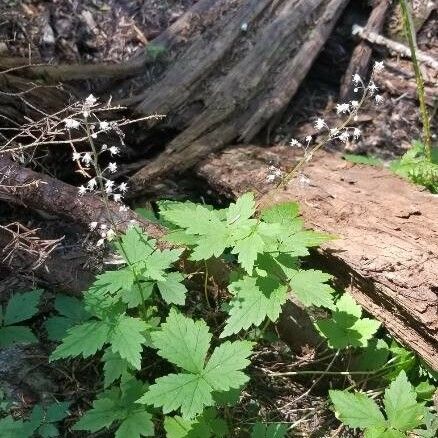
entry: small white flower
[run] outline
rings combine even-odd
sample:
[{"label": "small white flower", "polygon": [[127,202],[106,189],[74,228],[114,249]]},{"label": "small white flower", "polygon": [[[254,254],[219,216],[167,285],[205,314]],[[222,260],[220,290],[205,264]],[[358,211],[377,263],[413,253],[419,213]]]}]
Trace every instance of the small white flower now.
[{"label": "small white flower", "polygon": [[114,162],[110,162],[108,166],[108,168],[111,173],[115,173],[117,169],[117,164]]},{"label": "small white flower", "polygon": [[118,187],[118,189],[122,194],[126,193],[126,192],[128,188],[127,184],[124,182],[122,182]]},{"label": "small white flower", "polygon": [[77,152],[73,152],[72,156],[72,160],[75,161],[76,161],[80,160],[81,156],[81,154]]},{"label": "small white flower", "polygon": [[97,133],[92,133],[91,136],[93,139],[97,138]]},{"label": "small white flower", "polygon": [[357,87],[356,88],[355,86],[354,91],[356,94],[359,90],[359,88]]},{"label": "small white flower", "polygon": [[98,222],[94,221],[89,224],[89,228],[91,231],[95,230],[98,224]]},{"label": "small white flower", "polygon": [[85,105],[90,106],[94,105],[97,101],[97,99],[92,95],[94,94],[90,94],[85,100]]},{"label": "small white flower", "polygon": [[115,146],[111,146],[109,149],[111,155],[117,155],[120,151],[120,149],[119,148]]},{"label": "small white flower", "polygon": [[80,122],[74,119],[70,118],[66,118],[64,121],[65,123],[65,127],[68,129],[75,129],[79,127],[80,126]]},{"label": "small white flower", "polygon": [[335,128],[330,129],[330,135],[331,137],[335,137],[339,132],[339,129],[335,127]]},{"label": "small white flower", "polygon": [[91,163],[92,159],[90,152],[86,152],[82,157],[81,161],[87,165]]},{"label": "small white flower", "polygon": [[105,192],[108,194],[112,193],[114,185],[114,182],[110,180],[107,180],[105,183]]},{"label": "small white flower", "polygon": [[317,119],[314,124],[315,129],[320,130],[327,126],[325,120],[321,118],[317,118]]},{"label": "small white flower", "polygon": [[354,128],[353,133],[353,138],[357,140],[361,135],[362,132],[361,131],[359,128]]},{"label": "small white flower", "polygon": [[360,84],[362,81],[362,80],[359,74],[358,75],[357,73],[353,75],[353,77],[352,82],[356,85]]},{"label": "small white flower", "polygon": [[103,121],[99,123],[99,127],[100,129],[105,131],[105,130],[109,129],[110,125],[108,122],[104,121]]},{"label": "small white flower", "polygon": [[375,98],[375,102],[378,106],[379,104],[384,102],[384,99],[382,95],[376,95]]},{"label": "small white flower", "polygon": [[101,152],[103,152],[107,150],[108,148],[107,144],[103,144],[101,147]]},{"label": "small white flower", "polygon": [[300,147],[301,145],[299,141],[293,138],[293,140],[292,138],[289,144],[292,147]]},{"label": "small white flower", "polygon": [[368,84],[368,89],[372,96],[373,95],[378,91],[378,88],[373,81],[370,81],[369,86]]},{"label": "small white flower", "polygon": [[359,102],[356,100],[352,100],[351,102],[351,106],[355,109],[359,108]]},{"label": "small white flower", "polygon": [[349,134],[347,130],[345,130],[340,134],[339,138],[342,142],[346,143],[349,139]]},{"label": "small white flower", "polygon": [[90,191],[95,189],[97,186],[97,182],[95,178],[93,178],[88,181],[87,186]]},{"label": "small white flower", "polygon": [[348,113],[349,109],[350,111],[350,107],[349,103],[343,103],[341,104],[337,104],[336,106],[336,110],[337,114],[343,114]]},{"label": "small white flower", "polygon": [[243,24],[242,22],[240,29],[244,32],[246,32],[248,29],[248,23],[244,22]]},{"label": "small white flower", "polygon": [[384,68],[384,62],[382,61],[378,61],[380,62],[375,62],[373,67],[373,71],[377,73],[381,72]]},{"label": "small white flower", "polygon": [[82,185],[77,189],[79,190],[79,194],[80,196],[84,195],[87,191],[87,188]]},{"label": "small white flower", "polygon": [[113,200],[116,202],[121,202],[122,196],[122,195],[118,193],[114,193],[116,194],[113,194]]},{"label": "small white flower", "polygon": [[269,184],[270,183],[274,182],[276,178],[275,175],[271,174],[269,174],[266,176],[266,180]]},{"label": "small white flower", "polygon": [[116,236],[116,234],[113,229],[109,229],[106,236],[107,240],[109,241],[113,240]]},{"label": "small white flower", "polygon": [[84,118],[88,118],[90,113],[89,112],[88,110],[84,110],[82,113]]},{"label": "small white flower", "polygon": [[312,140],[312,137],[313,136],[309,135],[305,137],[305,141],[307,142],[308,145]]},{"label": "small white flower", "polygon": [[102,238],[97,241],[96,246],[99,247],[103,245],[105,241],[105,240],[106,239]]}]

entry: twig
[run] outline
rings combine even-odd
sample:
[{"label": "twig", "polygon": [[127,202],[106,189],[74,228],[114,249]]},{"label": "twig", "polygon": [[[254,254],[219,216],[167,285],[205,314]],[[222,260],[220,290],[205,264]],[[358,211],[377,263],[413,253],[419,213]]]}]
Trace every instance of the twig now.
[{"label": "twig", "polygon": [[[357,35],[373,44],[381,45],[387,48],[391,51],[395,52],[404,57],[411,58],[411,53],[410,48],[401,43],[396,42],[383,36],[373,32],[367,32],[364,27],[358,25],[354,25],[352,31],[352,35]],[[417,49],[417,59],[427,65],[438,71],[438,61],[433,58],[425,53]]]}]

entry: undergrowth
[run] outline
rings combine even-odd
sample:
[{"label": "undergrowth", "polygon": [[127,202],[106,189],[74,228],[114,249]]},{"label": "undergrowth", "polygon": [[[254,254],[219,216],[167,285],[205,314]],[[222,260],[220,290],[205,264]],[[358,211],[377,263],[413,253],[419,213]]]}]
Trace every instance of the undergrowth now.
[{"label": "undergrowth", "polygon": [[[357,391],[335,390],[329,392],[336,414],[348,427],[364,429],[367,437],[402,437],[414,431],[418,436],[432,437],[438,427],[431,401],[434,391],[433,376],[418,365],[413,355],[389,340],[376,336],[380,323],[362,315],[362,310],[347,292],[339,296],[330,284],[331,276],[321,271],[304,267],[301,260],[309,254],[309,249],[335,237],[304,229],[296,203],[279,204],[257,213],[254,196],[248,192],[227,208],[219,209],[187,202],[160,202],[157,221],[167,226],[170,232],[159,243],[134,226],[112,242],[122,262],[120,269],[103,272],[83,295],[83,300],[60,296],[55,301],[56,314],[44,323],[49,340],[61,341],[50,356],[52,361],[97,357],[101,360],[102,386],[90,409],[79,415],[71,429],[89,434],[108,429],[118,438],[132,438],[144,436],[189,437],[229,437],[233,436],[276,437],[289,436],[292,432],[291,424],[255,422],[232,413],[248,380],[252,355],[270,323],[276,322],[290,294],[309,308],[324,308],[326,316],[315,320],[315,327],[335,352],[354,351],[355,360],[345,373],[349,378],[348,389]],[[57,422],[67,417],[71,399],[45,406],[36,405],[27,420],[7,415],[0,422],[1,437],[58,436]],[[13,295],[3,312],[3,344],[35,340],[33,334],[18,324],[36,314],[40,291]],[[187,305],[191,285],[196,278],[204,285],[205,296]],[[208,288],[212,281],[221,282],[227,288],[212,301]],[[383,392],[384,414],[372,398],[380,397]],[[201,317],[207,308],[210,315],[207,321]],[[391,382],[386,389],[380,386],[383,381]],[[272,379],[289,373],[273,373]],[[212,271],[221,273],[215,280]],[[328,368],[321,373],[330,376]],[[261,328],[256,335],[253,328]]]}]

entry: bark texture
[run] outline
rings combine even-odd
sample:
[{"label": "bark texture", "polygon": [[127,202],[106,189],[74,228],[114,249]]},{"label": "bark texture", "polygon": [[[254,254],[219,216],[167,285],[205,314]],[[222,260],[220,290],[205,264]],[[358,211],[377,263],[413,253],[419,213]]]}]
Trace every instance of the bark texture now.
[{"label": "bark texture", "polygon": [[269,165],[274,162],[284,170],[293,168],[297,158],[295,151],[284,147],[265,148],[252,146],[245,148],[232,148],[220,155],[212,156],[197,167],[197,173],[204,178],[221,193],[233,197],[249,190],[255,191],[261,198],[262,205],[291,200],[299,201],[306,224],[311,228],[335,234],[340,238],[324,245],[320,252],[325,267],[343,280],[359,303],[370,313],[380,320],[393,335],[420,355],[437,371],[438,363],[438,202],[436,197],[395,176],[385,169],[356,165],[343,161],[338,155],[321,152],[312,160],[297,178],[289,182],[286,188],[268,196],[262,196],[273,188],[266,181]]},{"label": "bark texture", "polygon": [[77,187],[72,186],[61,181],[23,167],[0,154],[0,200],[14,203],[27,208],[40,210],[66,218],[81,224],[87,228],[91,222],[105,223],[110,225],[114,224],[117,231],[123,232],[130,225],[134,223],[140,226],[151,236],[157,238],[163,236],[163,228],[144,219],[131,210],[122,211],[119,204],[109,201],[108,205],[110,216],[105,203],[101,197],[89,194],[83,196],[79,196]]},{"label": "bark texture", "polygon": [[187,44],[159,81],[149,88],[138,98],[137,112],[144,114],[167,114],[166,124],[181,131],[170,143],[165,151],[134,175],[131,184],[140,193],[152,181],[167,173],[186,170],[211,152],[220,150],[235,140],[248,142],[275,116],[282,113],[294,95],[328,37],[348,0],[262,0],[255,2],[251,0],[216,0],[202,20],[220,17]]}]

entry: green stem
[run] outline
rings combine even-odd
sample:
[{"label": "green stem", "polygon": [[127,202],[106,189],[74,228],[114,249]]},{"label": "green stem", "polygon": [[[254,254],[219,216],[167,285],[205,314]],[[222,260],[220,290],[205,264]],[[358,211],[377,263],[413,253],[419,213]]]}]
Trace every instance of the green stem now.
[{"label": "green stem", "polygon": [[431,160],[431,134],[430,121],[425,97],[424,82],[416,54],[417,45],[416,44],[416,34],[409,6],[406,0],[399,0],[400,5],[402,10],[404,27],[410,49],[412,61],[416,79],[418,100],[419,99],[420,112],[423,124],[423,140],[425,155],[428,160]]},{"label": "green stem", "polygon": [[103,200],[109,221],[111,224],[112,228],[116,234],[116,238],[124,257],[128,264],[129,268],[133,274],[135,284],[139,292],[142,301],[141,306],[141,312],[146,319],[147,314],[147,307],[142,287],[141,286],[140,281],[136,272],[128,258],[127,253],[123,245],[122,240],[119,234],[109,206],[109,201],[102,179],[102,171],[98,159],[98,152],[93,140],[88,122],[86,121],[85,123],[87,135],[92,152],[93,166],[96,173],[96,178]]}]

